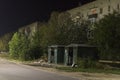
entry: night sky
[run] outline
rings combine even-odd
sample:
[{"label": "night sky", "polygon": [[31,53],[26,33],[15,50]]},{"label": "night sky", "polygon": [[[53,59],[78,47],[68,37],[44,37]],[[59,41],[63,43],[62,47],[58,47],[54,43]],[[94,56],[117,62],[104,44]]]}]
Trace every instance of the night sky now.
[{"label": "night sky", "polygon": [[0,36],[6,33],[17,30],[18,28],[27,24],[29,24],[36,21],[46,21],[48,20],[51,13],[51,12],[55,11],[59,11],[59,12],[68,10],[72,8],[74,8],[78,6],[79,2],[81,2],[81,4],[84,4],[93,0],[0,0]]}]

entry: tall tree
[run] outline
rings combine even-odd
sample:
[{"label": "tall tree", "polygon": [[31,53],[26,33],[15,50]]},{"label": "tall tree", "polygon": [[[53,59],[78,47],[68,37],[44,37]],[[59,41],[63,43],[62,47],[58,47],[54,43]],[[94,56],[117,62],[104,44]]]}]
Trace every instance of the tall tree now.
[{"label": "tall tree", "polygon": [[65,13],[61,13],[58,17],[58,27],[55,29],[57,29],[58,37],[57,39],[59,44],[63,44],[67,45],[73,43],[80,44],[81,43],[85,43],[87,40],[87,35],[85,34],[87,34],[86,30],[87,26],[85,22],[84,22],[80,19],[78,24],[78,22],[74,22],[71,17],[71,15],[67,12],[63,12]]},{"label": "tall tree", "polygon": [[15,32],[10,42],[9,43],[9,49],[10,57],[11,57],[15,59],[19,58],[19,53],[18,55],[20,48],[19,47],[21,43],[20,40],[20,34],[16,32],[16,34]]},{"label": "tall tree", "polygon": [[115,13],[107,15],[97,23],[96,23],[95,27],[96,26],[94,39],[98,45],[99,47],[99,51],[100,49],[102,59],[116,60],[120,60],[120,48],[119,50],[120,46],[120,21],[119,23],[120,19],[120,14],[117,12],[113,12]]},{"label": "tall tree", "polygon": [[39,39],[40,37],[38,32],[35,33],[35,36],[34,34],[32,38],[34,39],[29,39],[28,36],[27,36],[24,34],[17,32],[15,33],[14,34],[10,42],[9,43],[9,49],[10,57],[15,58],[13,59],[26,60],[32,60],[40,58],[42,55],[41,50],[40,43]]},{"label": "tall tree", "polygon": [[87,34],[86,29],[88,25],[87,24],[84,20],[84,23],[81,19],[80,21],[82,21],[78,24],[74,24],[77,23],[73,21],[70,14],[67,12],[60,13],[54,12],[51,14],[51,17],[47,26],[48,27],[42,27],[40,32],[42,32],[44,34],[43,37],[42,43],[47,42],[45,43],[48,47],[48,45],[67,45],[73,43],[79,44],[80,43],[86,43],[87,41]]}]

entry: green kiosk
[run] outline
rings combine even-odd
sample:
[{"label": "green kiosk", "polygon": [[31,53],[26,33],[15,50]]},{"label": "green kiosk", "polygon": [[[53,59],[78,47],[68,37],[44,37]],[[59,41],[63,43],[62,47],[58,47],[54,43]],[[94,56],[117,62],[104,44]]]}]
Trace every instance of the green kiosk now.
[{"label": "green kiosk", "polygon": [[65,65],[73,65],[77,64],[78,58],[82,58],[80,59],[85,58],[90,58],[92,60],[99,59],[98,55],[98,51],[96,46],[93,46],[85,44],[71,44],[65,47],[65,54],[64,59],[65,63],[64,61]]},{"label": "green kiosk", "polygon": [[64,57],[65,49],[64,45],[51,45],[53,46],[48,46],[48,63],[59,64],[64,64]]}]

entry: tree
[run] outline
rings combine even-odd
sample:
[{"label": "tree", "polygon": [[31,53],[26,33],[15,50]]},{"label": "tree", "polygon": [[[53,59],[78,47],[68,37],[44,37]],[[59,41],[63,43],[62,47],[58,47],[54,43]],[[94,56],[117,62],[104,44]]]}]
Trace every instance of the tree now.
[{"label": "tree", "polygon": [[40,58],[43,54],[43,53],[47,53],[46,50],[47,52],[47,47],[50,45],[68,45],[72,43],[76,43],[77,44],[82,43],[86,43],[87,41],[87,35],[86,30],[87,26],[86,22],[82,23],[82,19],[80,23],[81,24],[75,24],[75,23],[72,19],[70,14],[67,12],[61,13],[55,12],[54,11],[51,15],[50,19],[47,24],[45,23],[44,23],[37,27],[39,27],[39,28],[32,37],[29,37],[29,35],[26,35],[24,32],[25,29],[24,28],[22,32],[18,32],[13,35],[12,39],[9,43],[10,52],[10,56],[14,58],[18,58],[22,60],[27,60]]},{"label": "tree", "polygon": [[27,36],[24,34],[18,32],[14,33],[14,34],[10,42],[9,43],[9,49],[10,57],[15,58],[13,59],[26,60],[32,60],[40,58],[42,55],[40,44],[39,39],[40,37],[38,32],[36,32],[34,36],[33,35],[32,39],[29,39],[28,36]]},{"label": "tree", "polygon": [[49,21],[48,28],[46,30],[47,35],[46,35],[48,39],[47,39],[50,46],[50,44],[52,45],[56,44],[54,45],[67,45],[73,43],[77,43],[77,44],[81,43],[85,43],[87,40],[87,36],[86,27],[87,27],[86,23],[82,23],[81,21],[81,24],[76,24],[74,23],[76,22],[72,21],[71,16],[68,12],[64,12],[59,14],[57,13],[53,13]]},{"label": "tree", "polygon": [[33,37],[32,36],[32,41],[30,43],[30,51],[29,52],[31,59],[36,59],[40,58],[43,54],[41,43],[41,39],[42,37],[40,31],[38,29],[37,33],[36,31]]},{"label": "tree", "polygon": [[57,38],[58,42],[58,43],[66,45],[73,43],[79,44],[82,43],[86,43],[87,39],[87,35],[86,28],[87,27],[86,23],[84,23],[81,19],[81,22],[79,18],[79,22],[80,21],[78,25],[78,22],[74,22],[71,17],[71,15],[67,12],[63,12],[65,13],[61,13],[58,18],[58,25],[57,29],[58,35],[58,40]]},{"label": "tree", "polygon": [[10,57],[16,59],[25,60],[29,59],[29,57],[27,53],[28,53],[29,49],[29,40],[26,39],[28,38],[24,35],[17,32],[15,33],[14,34],[10,42],[9,43],[9,49]]},{"label": "tree", "polygon": [[4,35],[0,37],[0,51],[6,51],[6,53],[9,49],[9,48],[8,44],[11,39],[13,35],[13,33],[6,33],[8,34],[4,34]]},{"label": "tree", "polygon": [[10,42],[9,43],[9,49],[10,57],[14,58],[15,59],[19,58],[19,54],[18,53],[20,49],[19,46],[21,44],[20,39],[20,34],[16,32],[16,34],[15,32]]},{"label": "tree", "polygon": [[48,22],[48,27],[45,32],[47,32],[46,37],[47,35],[49,45],[57,44],[56,40],[57,34],[57,29],[56,29],[58,26],[58,20],[59,12],[53,12],[51,15],[50,20]]},{"label": "tree", "polygon": [[120,46],[120,22],[119,24],[120,18],[120,14],[117,12],[113,12],[115,13],[107,15],[97,23],[95,24],[96,28],[94,33],[95,33],[94,39],[99,47],[100,52],[101,54],[101,58],[103,59],[116,60],[120,60],[120,48],[119,50]]}]

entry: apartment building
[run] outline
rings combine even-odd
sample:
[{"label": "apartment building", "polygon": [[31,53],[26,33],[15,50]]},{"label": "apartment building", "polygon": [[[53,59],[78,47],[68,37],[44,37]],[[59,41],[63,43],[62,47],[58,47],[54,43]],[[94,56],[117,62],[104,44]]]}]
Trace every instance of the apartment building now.
[{"label": "apartment building", "polygon": [[[86,4],[73,9],[66,11],[69,13],[70,13],[72,20],[76,23],[82,22],[79,20],[88,20],[92,23],[93,23],[100,20],[102,18],[106,15],[110,14],[108,13],[113,13],[114,11],[118,11],[119,13],[120,9],[120,0],[96,0],[92,2]],[[93,37],[93,35],[94,25],[90,27],[89,28],[87,31],[87,35],[88,39],[92,39]]]},{"label": "apartment building", "polygon": [[120,0],[96,0],[92,2],[86,4],[73,9],[66,11],[70,13],[72,18],[74,21],[79,20],[79,18],[84,18],[82,19],[90,20],[92,22],[98,21],[100,19],[104,17],[104,15],[106,15],[113,12],[115,9],[115,11],[119,11],[120,9]]},{"label": "apartment building", "polygon": [[42,24],[39,22],[36,22],[32,23],[28,25],[26,25],[20,28],[18,31],[19,32],[23,34],[24,34],[30,38],[34,35],[34,33],[40,28],[38,27]]}]

